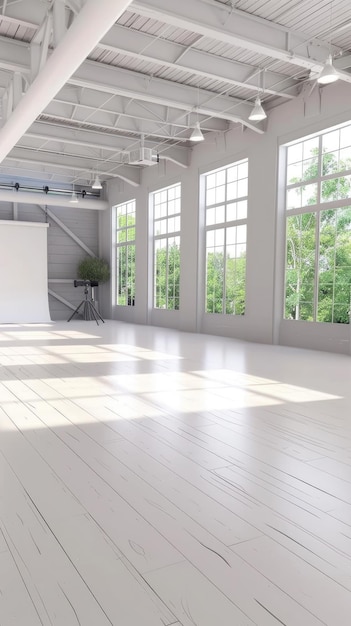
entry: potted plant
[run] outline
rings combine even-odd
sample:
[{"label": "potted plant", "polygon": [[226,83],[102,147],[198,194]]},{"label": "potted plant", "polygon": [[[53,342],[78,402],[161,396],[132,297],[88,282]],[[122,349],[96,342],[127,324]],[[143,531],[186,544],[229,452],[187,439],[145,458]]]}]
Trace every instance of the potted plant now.
[{"label": "potted plant", "polygon": [[[89,281],[93,283],[103,283],[108,281],[110,277],[110,270],[109,265],[104,259],[96,257],[86,257],[79,262],[77,270],[78,276],[81,280]],[[94,288],[93,285],[91,288],[91,297],[93,301],[95,301],[95,305],[97,308],[98,304],[95,300]]]}]

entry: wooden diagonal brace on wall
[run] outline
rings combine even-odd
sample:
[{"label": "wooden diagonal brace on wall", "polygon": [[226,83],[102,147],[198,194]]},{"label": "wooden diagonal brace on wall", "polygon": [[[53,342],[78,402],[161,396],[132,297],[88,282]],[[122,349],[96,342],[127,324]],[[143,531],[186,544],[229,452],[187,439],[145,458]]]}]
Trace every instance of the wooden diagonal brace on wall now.
[{"label": "wooden diagonal brace on wall", "polygon": [[92,257],[96,258],[96,254],[76,235],[51,211],[44,206],[38,205],[39,208],[49,217],[72,239],[86,252]]}]

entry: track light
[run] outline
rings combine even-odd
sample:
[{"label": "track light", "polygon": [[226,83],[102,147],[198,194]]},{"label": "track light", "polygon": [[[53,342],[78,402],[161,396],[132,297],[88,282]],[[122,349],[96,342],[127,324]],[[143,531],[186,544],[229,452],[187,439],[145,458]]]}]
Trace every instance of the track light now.
[{"label": "track light", "polygon": [[252,121],[261,121],[267,117],[267,116],[261,104],[261,101],[259,96],[256,97],[256,98],[254,107],[252,111],[249,116],[249,120]]},{"label": "track light", "polygon": [[330,54],[320,74],[317,79],[317,82],[322,85],[330,84],[337,81],[340,77],[335,67],[333,66],[332,55]]},{"label": "track light", "polygon": [[193,142],[199,142],[204,140],[204,137],[200,127],[200,123],[198,122],[197,121],[190,136],[189,140]]},{"label": "track light", "polygon": [[102,185],[98,175],[96,175],[95,179],[92,185],[92,189],[102,190]]}]

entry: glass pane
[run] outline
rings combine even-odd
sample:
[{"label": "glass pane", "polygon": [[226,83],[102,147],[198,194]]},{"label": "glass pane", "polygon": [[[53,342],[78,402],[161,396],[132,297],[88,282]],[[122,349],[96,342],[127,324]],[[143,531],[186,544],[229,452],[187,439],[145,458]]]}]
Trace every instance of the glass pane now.
[{"label": "glass pane", "polygon": [[248,192],[248,181],[247,179],[243,179],[238,181],[238,189],[237,194],[238,192],[238,197],[242,197],[247,196]]},{"label": "glass pane", "polygon": [[175,202],[174,200],[170,200],[168,203],[168,215],[174,214],[176,212],[175,207],[176,207]]},{"label": "glass pane", "polygon": [[134,227],[132,228],[128,228],[127,231],[127,240],[129,241],[133,241],[135,238],[135,229]]},{"label": "glass pane", "polygon": [[237,226],[237,243],[245,243],[246,241],[246,225],[241,225]]},{"label": "glass pane", "polygon": [[208,189],[206,193],[206,205],[209,206],[215,204],[216,200],[216,192],[215,188],[211,189]]},{"label": "glass pane", "polygon": [[318,155],[319,149],[319,139],[320,138],[316,137],[315,138],[309,139],[303,142],[303,158],[304,160],[313,156],[314,156]]},{"label": "glass pane", "polygon": [[206,313],[223,313],[224,279],[224,255],[223,250],[219,249],[215,251],[208,250],[207,254],[206,265]]},{"label": "glass pane", "polygon": [[297,183],[302,181],[302,162],[300,161],[301,162],[291,164],[287,168],[287,185]]},{"label": "glass pane", "polygon": [[206,210],[206,225],[212,225],[216,223],[216,210],[215,208],[211,208]]},{"label": "glass pane", "polygon": [[154,219],[159,219],[161,216],[161,212],[160,205],[155,205],[154,208]]},{"label": "glass pane", "polygon": [[235,227],[230,227],[226,229],[226,238],[227,250],[229,250],[229,246],[233,244],[236,244],[236,232],[237,228]]},{"label": "glass pane", "polygon": [[302,201],[302,206],[309,206],[317,203],[317,183],[313,183],[315,184],[310,184],[305,186],[301,188],[302,192],[301,203]]},{"label": "glass pane", "polygon": [[233,221],[237,219],[237,203],[229,203],[227,206],[227,213],[226,217],[227,221]]},{"label": "glass pane", "polygon": [[240,200],[237,204],[237,219],[246,219],[247,217],[247,201],[245,200],[241,201]]},{"label": "glass pane", "polygon": [[227,188],[227,200],[229,201],[237,198],[238,194],[237,193],[237,182],[231,182],[233,183],[228,183]]},{"label": "glass pane", "polygon": [[238,167],[236,166],[232,166],[227,169],[227,183],[233,182],[237,180],[238,176]]},{"label": "glass pane", "polygon": [[300,312],[299,319],[305,321],[313,321],[313,314],[314,310],[313,303],[309,303],[303,302],[300,301]]},{"label": "glass pane", "polygon": [[225,220],[225,208],[222,204],[222,206],[216,207],[216,223],[219,224],[223,223]]},{"label": "glass pane", "polygon": [[340,129],[340,148],[348,147],[351,146],[351,127],[350,125]]},{"label": "glass pane", "polygon": [[216,178],[215,174],[211,174],[206,176],[206,189],[208,190],[214,188],[216,184]]},{"label": "glass pane", "polygon": [[287,152],[287,161],[288,165],[302,161],[303,155],[303,146],[302,142],[288,147]]},{"label": "glass pane", "polygon": [[307,307],[302,308],[301,303],[310,305],[309,311],[313,302],[313,293],[315,277],[315,271],[316,213],[306,213],[306,214],[291,216],[287,218],[286,229],[286,262],[285,283],[286,287],[285,292],[285,315],[286,319],[305,320],[313,319],[307,311]]},{"label": "glass pane", "polygon": [[297,208],[301,208],[302,205],[301,200],[301,187],[291,189],[287,190],[287,209],[289,210]]},{"label": "glass pane", "polygon": [[333,309],[333,321],[334,323],[338,323],[349,324],[350,322],[350,305],[345,304],[343,305],[335,305]]},{"label": "glass pane", "polygon": [[339,158],[339,162],[340,160],[339,167],[339,171],[351,169],[351,147],[347,147],[341,150],[340,149]]},{"label": "glass pane", "polygon": [[238,177],[239,179],[248,177],[248,163],[246,160],[245,162],[238,165]]},{"label": "glass pane", "polygon": [[302,177],[304,181],[308,181],[309,180],[317,177],[319,173],[318,170],[318,157],[313,158],[305,160],[302,163]]},{"label": "glass pane", "polygon": [[216,199],[217,200],[215,200],[217,204],[225,201],[225,192],[226,188],[224,185],[216,188],[216,196],[215,194]]},{"label": "glass pane", "polygon": [[214,231],[215,242],[215,246],[218,247],[219,245],[221,248],[224,244],[224,229],[218,229]]},{"label": "glass pane", "polygon": [[117,231],[117,235],[116,238],[117,244],[124,243],[126,240],[126,229],[122,229],[124,230]]},{"label": "glass pane", "polygon": [[224,186],[225,184],[225,170],[222,170],[216,173],[216,186]]},{"label": "glass pane", "polygon": [[323,176],[337,172],[339,169],[339,155],[338,151],[336,152],[332,152],[323,154],[322,161],[322,172]]},{"label": "glass pane", "polygon": [[351,176],[344,176],[346,177],[335,178],[328,180],[322,182],[322,186],[321,191],[322,196],[321,201],[324,202],[347,198],[351,196]]},{"label": "glass pane", "polygon": [[339,149],[339,138],[340,134],[338,129],[334,131],[330,132],[323,135],[322,140],[322,152],[329,152],[334,151]]},{"label": "glass pane", "polygon": [[206,248],[210,248],[214,247],[214,243],[215,241],[214,236],[214,232],[216,231],[211,230],[206,233]]}]

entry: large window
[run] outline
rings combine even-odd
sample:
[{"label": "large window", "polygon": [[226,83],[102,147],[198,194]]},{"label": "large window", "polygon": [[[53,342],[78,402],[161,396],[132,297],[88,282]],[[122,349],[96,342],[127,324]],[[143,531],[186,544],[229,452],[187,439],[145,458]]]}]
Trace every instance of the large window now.
[{"label": "large window", "polygon": [[180,305],[180,238],[181,216],[181,184],[176,184],[151,194],[153,215],[154,253],[154,308],[163,309],[178,310]]},{"label": "large window", "polygon": [[289,319],[321,322],[350,323],[351,251],[351,126],[347,125],[301,141],[287,147],[287,196],[286,241],[285,298],[285,318]]},{"label": "large window", "polygon": [[214,313],[241,315],[245,314],[246,266],[247,197],[248,191],[248,160],[245,159],[220,169],[205,174],[205,220],[206,242],[206,299],[205,312]]},{"label": "large window", "polygon": [[115,207],[116,215],[116,276],[117,280],[116,289],[116,304],[126,306],[135,306],[135,223],[136,219],[135,204],[135,200],[130,201],[122,204]]}]

